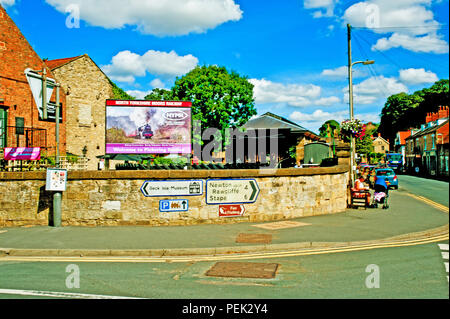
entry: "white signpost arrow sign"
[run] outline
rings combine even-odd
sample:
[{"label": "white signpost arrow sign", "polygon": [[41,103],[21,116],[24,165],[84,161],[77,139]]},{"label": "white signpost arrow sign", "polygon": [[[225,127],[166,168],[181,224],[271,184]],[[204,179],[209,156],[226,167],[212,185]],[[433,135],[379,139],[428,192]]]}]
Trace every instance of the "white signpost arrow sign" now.
[{"label": "white signpost arrow sign", "polygon": [[203,194],[203,180],[166,180],[164,181],[145,181],[141,188],[143,195],[147,197],[155,197],[178,196],[199,196]]},{"label": "white signpost arrow sign", "polygon": [[255,179],[231,179],[229,180],[207,180],[206,195],[206,203],[210,205],[229,204],[236,204],[253,203],[257,200],[260,190]]}]

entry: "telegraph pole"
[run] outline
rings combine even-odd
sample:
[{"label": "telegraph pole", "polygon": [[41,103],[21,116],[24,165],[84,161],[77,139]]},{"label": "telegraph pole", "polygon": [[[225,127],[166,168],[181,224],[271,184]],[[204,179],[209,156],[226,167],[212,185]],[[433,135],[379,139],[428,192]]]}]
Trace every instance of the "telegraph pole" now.
[{"label": "telegraph pole", "polygon": [[[353,109],[353,95],[352,72],[352,62],[351,39],[351,25],[347,23],[348,39],[348,66],[349,88],[349,107],[350,119],[352,122],[354,118]],[[350,169],[350,175],[352,186],[354,185],[355,179],[354,173],[355,151],[355,140],[352,134],[350,144],[351,148]]]},{"label": "telegraph pole", "polygon": [[[56,82],[56,97],[55,120],[55,129],[56,149],[55,160],[56,164],[56,168],[60,168],[59,139],[59,131],[60,105],[59,107],[60,101],[60,84]],[[61,215],[62,217],[61,211],[62,193],[59,191],[55,191],[53,195],[53,227],[61,227]]]}]

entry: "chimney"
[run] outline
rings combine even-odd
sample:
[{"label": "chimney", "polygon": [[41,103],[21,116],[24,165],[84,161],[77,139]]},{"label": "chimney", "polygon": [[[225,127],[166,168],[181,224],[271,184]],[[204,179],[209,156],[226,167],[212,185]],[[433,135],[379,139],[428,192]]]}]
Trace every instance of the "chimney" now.
[{"label": "chimney", "polygon": [[432,113],[431,116],[431,121],[433,122],[438,120],[439,118],[439,112],[435,112],[437,113]]},{"label": "chimney", "polygon": [[432,118],[431,113],[427,113],[426,118],[426,123],[428,123],[432,121]]},{"label": "chimney", "polygon": [[439,109],[438,115],[438,119],[448,118],[449,116],[449,110],[448,106],[440,106]]},{"label": "chimney", "polygon": [[381,133],[378,133],[378,137],[381,137]]}]

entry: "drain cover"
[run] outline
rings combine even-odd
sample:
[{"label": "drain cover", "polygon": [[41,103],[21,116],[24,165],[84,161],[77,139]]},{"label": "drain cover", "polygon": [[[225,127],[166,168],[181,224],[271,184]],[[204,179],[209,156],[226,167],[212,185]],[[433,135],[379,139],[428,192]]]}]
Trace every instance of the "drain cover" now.
[{"label": "drain cover", "polygon": [[251,234],[241,233],[237,236],[236,241],[236,243],[262,243],[267,244],[271,243],[272,239],[272,235],[270,234]]},{"label": "drain cover", "polygon": [[273,263],[259,263],[237,262],[217,262],[213,267],[206,272],[206,276],[219,277],[225,277],[248,278],[257,278],[268,279],[275,278],[276,274],[279,264]]}]

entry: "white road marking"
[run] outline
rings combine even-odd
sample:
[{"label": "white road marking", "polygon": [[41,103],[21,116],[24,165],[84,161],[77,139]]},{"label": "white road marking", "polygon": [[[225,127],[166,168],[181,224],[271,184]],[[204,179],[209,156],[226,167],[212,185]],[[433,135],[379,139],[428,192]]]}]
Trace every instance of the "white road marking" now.
[{"label": "white road marking", "polygon": [[[441,250],[441,254],[443,259],[445,260],[449,260],[449,251],[448,253],[449,248],[449,244],[438,244],[438,245]],[[444,262],[445,267],[447,274],[447,280],[449,284],[449,275],[448,277],[449,269],[449,262]]]},{"label": "white road marking", "polygon": [[61,292],[40,291],[30,290],[26,290],[4,289],[0,289],[0,294],[18,295],[29,296],[34,296],[51,297],[58,298],[81,299],[141,299],[139,298],[130,297],[116,296],[99,295],[89,294],[73,293]]}]

